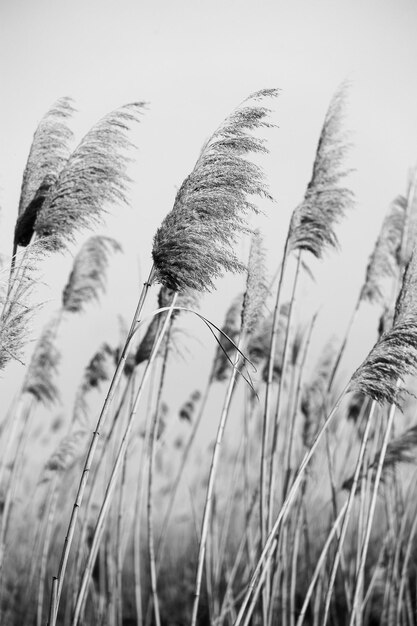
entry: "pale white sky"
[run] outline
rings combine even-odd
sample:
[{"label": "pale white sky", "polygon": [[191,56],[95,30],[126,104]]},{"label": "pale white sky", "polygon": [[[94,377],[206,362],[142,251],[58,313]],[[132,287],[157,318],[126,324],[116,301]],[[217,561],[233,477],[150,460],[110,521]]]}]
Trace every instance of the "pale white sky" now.
[{"label": "pale white sky", "polygon": [[[328,103],[338,84],[347,78],[352,82],[346,126],[352,133],[351,166],[357,169],[350,182],[357,196],[357,208],[339,231],[342,248],[341,255],[331,254],[323,265],[313,264],[318,283],[301,289],[311,310],[323,303],[321,337],[344,328],[384,213],[394,196],[405,191],[407,169],[417,162],[417,36],[417,4],[411,0],[384,1],[233,0],[172,0],[141,2],[137,0],[0,0],[0,71],[2,91],[0,102],[0,167],[1,247],[8,254],[17,209],[21,178],[33,133],[40,118],[59,96],[72,95],[80,112],[74,124],[79,136],[106,112],[129,101],[146,100],[150,106],[135,137],[139,150],[133,167],[132,208],[118,207],[109,225],[126,249],[129,261],[118,266],[119,277],[113,276],[111,302],[129,316],[135,305],[138,263],[144,272],[149,271],[152,236],[166,213],[171,209],[177,187],[192,168],[204,140],[240,101],[253,91],[266,87],[279,87],[283,91],[274,105],[274,120],[280,128],[270,132],[270,155],[264,162],[276,204],[264,207],[267,214],[261,221],[269,253],[268,260],[272,273],[279,263],[290,214],[303,195],[309,177],[319,132]],[[219,285],[218,293],[205,299],[205,312],[216,322],[221,323],[226,305],[241,283],[229,277]],[[204,348],[213,349],[211,340],[199,326],[193,326],[204,347],[194,341],[197,357],[191,356],[178,375],[188,377],[190,369],[203,380],[210,363],[199,364]],[[95,309],[90,313],[88,332],[77,326],[85,351],[94,349],[91,323],[106,337],[108,315]],[[54,285],[47,298],[57,299],[71,262],[58,258],[44,280]],[[375,337],[364,322],[353,359],[371,346]]]}]

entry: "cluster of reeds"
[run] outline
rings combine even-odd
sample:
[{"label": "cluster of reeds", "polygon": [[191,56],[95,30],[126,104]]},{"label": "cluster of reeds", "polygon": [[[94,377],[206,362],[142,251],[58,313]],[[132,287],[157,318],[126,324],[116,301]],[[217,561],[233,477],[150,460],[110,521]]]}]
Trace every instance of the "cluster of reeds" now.
[{"label": "cluster of reeds", "polygon": [[[108,265],[122,246],[109,236],[91,235],[75,255],[72,270],[63,288],[61,305],[39,336],[14,399],[2,418],[0,436],[0,624],[97,625],[225,624],[266,626],[416,624],[417,496],[413,480],[417,438],[412,377],[417,371],[417,253],[414,248],[417,220],[416,172],[411,172],[407,195],[392,202],[372,252],[345,337],[325,343],[319,355],[311,351],[318,315],[314,310],[300,322],[298,294],[312,255],[317,259],[338,248],[337,226],[354,204],[346,158],[349,147],[344,126],[347,86],[343,85],[331,99],[312,159],[312,173],[291,218],[283,250],[274,261],[279,264],[278,281],[269,281],[262,234],[250,225],[262,199],[272,200],[258,156],[268,158],[268,136],[274,123],[270,104],[279,93],[269,88],[251,95],[214,131],[174,199],[173,207],[155,233],[148,277],[140,292],[131,324],[119,345],[100,344],[81,373],[69,420],[59,416],[62,323],[84,313],[106,290]],[[78,231],[96,227],[111,204],[127,200],[131,126],[142,118],[143,103],[130,104],[107,115],[73,149],[72,102],[64,97],[51,108],[37,128],[24,173],[9,273],[3,281],[0,326],[0,368],[22,358],[30,333],[29,319],[37,313],[36,282],[43,258],[74,247]],[[194,315],[213,336],[214,356],[204,390],[187,389],[187,380],[177,384],[184,397],[177,416],[168,403],[167,378],[174,375],[180,329],[187,315]],[[357,315],[364,302],[376,307],[383,322],[375,329],[376,343],[357,370],[346,374],[342,361]],[[228,271],[245,273],[245,289],[233,298],[221,327],[199,310],[199,294],[213,290],[216,279]],[[249,241],[248,259],[236,256],[235,243],[243,236]],[[206,420],[217,433],[211,442],[199,434]],[[218,416],[212,408],[219,397],[223,400]],[[50,432],[46,455],[41,440]]]}]

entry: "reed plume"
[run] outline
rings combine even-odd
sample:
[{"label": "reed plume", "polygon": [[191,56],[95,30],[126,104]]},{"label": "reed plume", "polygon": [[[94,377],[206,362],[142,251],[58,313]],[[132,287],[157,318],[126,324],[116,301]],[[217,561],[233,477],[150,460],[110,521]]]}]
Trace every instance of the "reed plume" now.
[{"label": "reed plume", "polygon": [[63,438],[62,438],[57,447],[46,463],[45,470],[51,472],[60,472],[68,470],[84,452],[87,440],[87,431],[82,429],[76,429],[71,432]]},{"label": "reed plume", "polygon": [[347,87],[343,84],[334,95],[329,105],[319,139],[311,178],[306,190],[303,201],[296,208],[293,213],[290,225],[288,245],[288,251],[306,250],[312,253],[316,258],[322,258],[323,252],[326,247],[337,247],[338,242],[334,227],[353,205],[353,192],[342,185],[342,181],[350,171],[344,165],[344,160],[347,154],[349,146],[342,128]]},{"label": "reed plume", "polygon": [[399,258],[399,262],[402,268],[405,268],[411,259],[417,235],[417,167],[409,171],[406,196],[399,196],[396,201],[403,210],[404,214],[404,226],[402,239]]},{"label": "reed plume", "polygon": [[242,293],[235,297],[227,310],[221,333],[218,338],[218,344],[213,364],[212,372],[211,376],[213,380],[221,382],[227,379],[231,358],[234,349],[232,344],[223,334],[227,335],[235,344],[238,339],[240,329],[242,304],[243,302],[244,294]]},{"label": "reed plume", "polygon": [[253,198],[260,197],[270,198],[261,168],[247,160],[247,155],[267,152],[265,140],[250,134],[255,130],[272,125],[268,120],[270,110],[257,103],[265,98],[275,97],[278,90],[263,90],[252,95],[224,121],[204,146],[192,172],[184,181],[177,193],[172,211],[168,214],[155,234],[152,254],[158,280],[164,285],[176,291],[188,288],[206,291],[214,287],[213,281],[228,271],[241,271],[245,268],[234,253],[233,246],[239,234],[246,230],[248,215],[259,212]]},{"label": "reed plume", "polygon": [[384,293],[383,284],[383,279],[398,276],[398,268],[399,264],[401,243],[404,230],[405,214],[405,204],[398,197],[391,205],[382,225],[381,230],[374,247],[367,266],[365,280],[360,293],[360,301],[367,301],[371,303],[379,303],[384,304],[386,297]]},{"label": "reed plume", "polygon": [[305,447],[310,447],[319,428],[326,406],[328,380],[331,373],[334,357],[334,349],[333,342],[329,342],[325,348],[315,368],[314,376],[312,380],[304,389],[302,393],[300,407],[303,417],[302,440]]},{"label": "reed plume", "polygon": [[398,386],[398,380],[404,380],[405,376],[417,373],[417,307],[416,303],[417,291],[417,256],[415,250],[404,274],[402,286],[396,303],[393,324],[392,328],[383,334],[370,352],[366,359],[353,375],[349,387],[350,391],[360,391],[367,395],[380,404],[387,402],[396,405],[401,408],[404,391],[401,392]]},{"label": "reed plume", "polygon": [[[247,348],[248,357],[256,367],[260,367],[263,362],[262,374],[262,378],[265,382],[268,374],[268,363],[271,339],[273,316],[271,315],[261,320],[256,330],[249,338]],[[275,346],[275,354],[273,362],[273,380],[279,380],[282,369],[282,360],[284,349],[284,341],[289,309],[288,303],[284,303],[280,308],[278,323],[277,338]]]},{"label": "reed plume", "polygon": [[[417,431],[417,426],[413,426],[400,435],[400,436],[388,443],[383,459],[381,480],[384,481],[384,474],[388,471],[394,471],[396,467],[399,463],[416,463]],[[380,459],[380,452],[378,452],[368,466],[367,471],[372,473],[372,478],[375,479],[375,470],[377,469]],[[353,477],[350,477],[342,483],[342,489],[348,490],[351,489],[353,482]]]},{"label": "reed plume", "polygon": [[[399,463],[416,463],[415,447],[417,446],[417,426],[413,426],[407,430],[398,437],[390,442],[387,447],[384,460],[384,468],[392,467]],[[372,466],[376,465],[380,456],[378,455],[372,463]]]},{"label": "reed plume", "polygon": [[179,419],[187,421],[191,423],[194,421],[194,417],[197,406],[202,396],[200,390],[195,390],[191,395],[189,399],[182,405],[179,411]]},{"label": "reed plume", "polygon": [[251,246],[247,270],[246,287],[242,300],[241,321],[241,327],[239,331],[237,346],[234,352],[233,368],[230,374],[218,427],[212,456],[201,528],[201,537],[199,547],[193,608],[191,622],[191,626],[196,626],[197,620],[207,541],[209,532],[209,526],[215,499],[214,488],[218,467],[222,442],[230,407],[241,355],[240,348],[244,346],[248,338],[257,326],[259,320],[259,316],[262,312],[259,303],[264,301],[267,289],[264,283],[265,270],[264,265],[264,255],[262,249],[262,244],[259,234],[254,233]]},{"label": "reed plume", "polygon": [[265,254],[261,236],[259,230],[256,230],[252,236],[251,244],[248,263],[246,287],[243,299],[241,313],[241,331],[246,333],[248,337],[254,334],[257,329],[262,318],[266,299],[268,292],[265,276]]},{"label": "reed plume", "polygon": [[39,243],[28,252],[24,254],[20,267],[21,275],[12,283],[8,293],[4,293],[5,285],[2,285],[2,293],[0,300],[2,307],[0,318],[0,370],[4,369],[10,360],[20,360],[28,337],[30,322],[35,310],[39,305],[34,304],[32,296],[38,276],[35,269],[37,262],[44,252],[42,247]]},{"label": "reed plume", "polygon": [[119,243],[111,237],[99,236],[92,236],[83,245],[74,260],[73,267],[62,295],[62,306],[64,311],[74,313],[81,312],[86,304],[94,300],[98,300],[101,294],[105,292],[106,286],[106,272],[109,262],[109,253],[122,251]]},{"label": "reed plume", "polygon": [[[135,365],[137,366],[144,362],[148,361],[149,359],[161,325],[167,314],[167,312],[162,312],[161,314],[153,317],[136,351],[134,358]],[[158,308],[162,308],[169,307],[174,296],[174,292],[169,288],[162,286],[159,291],[158,296]],[[178,306],[181,305],[181,299],[177,300]],[[175,316],[173,311],[171,315],[173,319]],[[176,310],[175,314],[179,314]],[[163,347],[161,343],[161,351]]]},{"label": "reed plume", "polygon": [[97,352],[93,356],[85,368],[81,382],[77,391],[74,406],[73,423],[81,424],[83,428],[88,425],[88,421],[87,398],[92,389],[99,389],[102,383],[108,381],[111,377],[113,369],[114,354],[115,352],[105,341]]},{"label": "reed plume", "polygon": [[33,395],[37,401],[47,405],[51,405],[57,402],[60,396],[56,381],[56,377],[61,357],[60,351],[58,349],[55,342],[56,334],[56,320],[54,317],[43,331],[37,343],[26,374],[23,385],[23,392]]},{"label": "reed plume", "polygon": [[133,123],[138,122],[143,110],[143,103],[133,103],[122,107],[108,114],[89,131],[66,162],[37,216],[34,229],[38,238],[45,239],[48,249],[52,251],[64,250],[70,242],[73,242],[77,231],[97,224],[100,220],[107,204],[126,201],[127,185],[130,181],[126,171],[129,162],[128,151],[132,145],[127,135]]},{"label": "reed plume", "polygon": [[17,245],[26,246],[31,240],[37,215],[42,207],[50,189],[70,156],[70,145],[73,138],[73,134],[68,125],[68,121],[75,111],[73,107],[71,98],[65,97],[57,101],[41,120],[35,133],[33,139],[23,176],[18,211],[18,216],[15,228],[14,244],[15,250]]}]

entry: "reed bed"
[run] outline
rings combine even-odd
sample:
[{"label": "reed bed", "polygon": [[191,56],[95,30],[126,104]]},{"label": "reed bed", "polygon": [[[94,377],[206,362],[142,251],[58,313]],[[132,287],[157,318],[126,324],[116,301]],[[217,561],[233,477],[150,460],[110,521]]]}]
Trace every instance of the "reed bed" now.
[{"label": "reed bed", "polygon": [[[417,446],[416,401],[413,378],[417,372],[417,171],[410,173],[405,195],[387,201],[388,210],[368,263],[346,332],[339,338],[328,337],[319,350],[313,349],[318,311],[305,311],[300,285],[311,280],[310,262],[337,253],[339,223],[348,219],[356,200],[349,186],[349,135],[344,116],[349,86],[344,83],[333,96],[320,129],[310,177],[293,212],[283,248],[270,260],[254,220],[266,201],[276,212],[262,165],[269,158],[268,140],[278,121],[274,107],[280,92],[269,88],[250,95],[217,128],[203,146],[195,166],[180,186],[171,209],[155,233],[145,281],[137,294],[137,307],[119,342],[99,344],[77,377],[79,381],[66,417],[59,416],[60,368],[68,357],[60,340],[106,294],[108,268],[123,251],[119,241],[97,232],[112,204],[128,203],[128,165],[134,158],[132,128],[147,121],[143,102],[129,104],[105,116],[76,146],[70,124],[75,110],[71,100],[63,97],[46,113],[35,132],[23,178],[9,267],[4,267],[1,286],[0,369],[20,361],[23,374],[10,406],[3,407],[0,435],[0,623],[5,626],[150,625],[359,626],[417,624],[417,539],[415,469]],[[44,259],[70,250],[74,256],[72,271],[62,278],[62,301],[35,342],[30,326],[40,307],[37,286]],[[178,378],[177,362],[188,341],[184,331],[191,315],[212,340],[207,379],[201,390]],[[350,370],[344,357],[362,306],[374,307],[380,322],[375,329],[375,345],[359,366]],[[211,292],[226,271],[244,274],[244,291],[232,294],[224,320],[208,319],[200,304],[202,293]],[[178,410],[172,410],[168,382],[175,380]],[[243,237],[250,254],[243,260],[235,250]],[[96,231],[78,248],[79,233]],[[274,281],[266,267],[280,264]],[[209,423],[212,440],[200,434]]]}]

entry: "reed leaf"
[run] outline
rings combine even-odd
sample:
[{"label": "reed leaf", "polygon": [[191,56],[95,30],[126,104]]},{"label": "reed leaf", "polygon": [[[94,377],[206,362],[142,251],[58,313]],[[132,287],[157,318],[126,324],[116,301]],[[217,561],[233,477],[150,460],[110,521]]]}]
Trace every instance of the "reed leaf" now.
[{"label": "reed leaf", "polygon": [[176,196],[173,209],[166,217],[155,234],[152,254],[158,280],[164,285],[176,291],[186,288],[208,291],[214,287],[213,281],[228,271],[236,272],[244,269],[234,252],[233,246],[239,234],[247,229],[247,220],[250,214],[258,212],[254,199],[258,197],[271,198],[267,188],[261,168],[247,159],[248,155],[267,152],[265,140],[254,136],[252,132],[263,127],[272,126],[268,120],[270,110],[257,104],[261,99],[277,96],[277,90],[264,90],[251,96],[225,120],[206,143],[191,174],[185,179]]},{"label": "reed leaf", "polygon": [[107,278],[106,273],[109,263],[109,255],[113,252],[121,252],[121,245],[111,237],[99,236],[92,236],[83,245],[74,260],[74,264],[67,283],[63,291],[62,300],[63,311],[75,313],[81,312],[86,304],[94,300],[98,300],[101,294],[105,292]]},{"label": "reed leaf", "polygon": [[342,179],[350,172],[344,165],[344,161],[349,148],[342,127],[347,86],[343,84],[333,97],[328,108],[318,142],[311,178],[306,190],[303,201],[296,208],[293,213],[290,225],[288,251],[306,250],[312,253],[315,257],[321,258],[326,247],[337,247],[338,242],[334,227],[344,216],[346,212],[353,206],[353,192],[342,185]]},{"label": "reed leaf", "polygon": [[133,103],[122,107],[108,114],[90,130],[66,162],[36,219],[35,232],[39,238],[44,238],[50,250],[64,250],[69,243],[73,242],[78,231],[95,225],[100,222],[106,205],[126,201],[127,185],[130,181],[126,171],[129,161],[128,152],[132,145],[127,135],[134,122],[138,122],[144,107],[144,103]]}]

